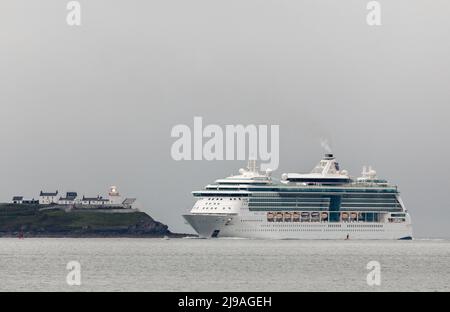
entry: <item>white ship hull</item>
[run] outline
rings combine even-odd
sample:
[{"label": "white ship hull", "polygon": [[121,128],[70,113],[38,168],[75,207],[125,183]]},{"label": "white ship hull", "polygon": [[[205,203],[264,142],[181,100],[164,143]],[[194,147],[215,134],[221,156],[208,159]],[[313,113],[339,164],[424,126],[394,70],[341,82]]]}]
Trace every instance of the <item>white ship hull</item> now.
[{"label": "white ship hull", "polygon": [[193,227],[200,237],[206,238],[217,237],[226,237],[260,239],[303,239],[308,240],[313,239],[336,240],[351,239],[372,240],[376,239],[383,240],[412,239],[412,227],[410,223],[380,223],[358,222],[275,222],[260,221],[262,219],[257,217],[251,218],[247,217],[243,218],[237,215],[211,214],[188,214],[183,216],[189,224]]},{"label": "white ship hull", "polygon": [[331,239],[340,240],[344,239],[383,240],[412,239],[412,231],[411,218],[400,197],[397,187],[377,178],[375,170],[363,168],[363,177],[355,179],[350,178],[345,170],[341,171],[332,154],[327,154],[310,174],[283,174],[281,182],[272,180],[270,172],[263,174],[259,173],[253,160],[249,162],[248,170],[240,169],[238,175],[216,180],[214,184],[209,184],[202,190],[193,192],[196,202],[188,215],[183,216],[200,236],[206,238],[227,237],[265,239]]}]

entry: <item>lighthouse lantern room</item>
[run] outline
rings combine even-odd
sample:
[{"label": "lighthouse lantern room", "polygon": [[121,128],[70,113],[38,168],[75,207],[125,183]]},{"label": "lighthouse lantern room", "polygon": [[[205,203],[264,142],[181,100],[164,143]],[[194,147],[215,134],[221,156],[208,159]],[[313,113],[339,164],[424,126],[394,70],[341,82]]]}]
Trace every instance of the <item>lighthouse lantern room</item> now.
[{"label": "lighthouse lantern room", "polygon": [[115,186],[111,186],[110,189],[109,194],[108,192],[110,203],[114,205],[118,205],[122,204],[123,200],[118,191],[117,187]]}]

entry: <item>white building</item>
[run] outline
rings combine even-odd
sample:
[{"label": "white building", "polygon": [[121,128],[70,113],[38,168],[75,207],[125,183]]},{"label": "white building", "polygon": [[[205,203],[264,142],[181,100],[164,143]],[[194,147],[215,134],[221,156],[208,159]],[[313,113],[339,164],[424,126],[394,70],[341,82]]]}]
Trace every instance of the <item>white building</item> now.
[{"label": "white building", "polygon": [[58,195],[58,191],[54,192],[45,192],[41,191],[39,197],[39,204],[41,205],[45,205],[54,204],[58,203],[59,196]]},{"label": "white building", "polygon": [[81,203],[83,205],[108,205],[109,203],[109,199],[106,199],[100,196],[94,197],[87,197],[83,196]]},{"label": "white building", "polygon": [[12,203],[15,204],[30,204],[34,205],[39,203],[39,201],[34,199],[26,199],[22,196],[14,196],[12,200]]},{"label": "white building", "polygon": [[58,204],[61,205],[73,205],[76,203],[77,197],[78,196],[76,192],[66,192],[66,193],[65,197],[60,197],[58,201]]},{"label": "white building", "polygon": [[12,200],[12,203],[17,204],[22,204],[23,202],[23,196],[14,196]]}]

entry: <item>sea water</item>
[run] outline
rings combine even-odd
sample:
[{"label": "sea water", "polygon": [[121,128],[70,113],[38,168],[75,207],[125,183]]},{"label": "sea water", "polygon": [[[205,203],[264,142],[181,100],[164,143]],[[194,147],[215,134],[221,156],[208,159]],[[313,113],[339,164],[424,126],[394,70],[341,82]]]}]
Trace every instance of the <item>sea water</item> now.
[{"label": "sea water", "polygon": [[[86,239],[64,238],[0,238],[0,291],[218,291],[222,292],[239,291],[450,291],[450,240],[379,241],[330,241],[214,239],[207,240],[197,239],[99,238]],[[81,285],[68,285],[67,278],[74,268],[66,265],[72,261],[78,262],[80,266],[79,274]],[[368,263],[379,263],[379,283],[368,283],[368,274],[375,274]]]}]

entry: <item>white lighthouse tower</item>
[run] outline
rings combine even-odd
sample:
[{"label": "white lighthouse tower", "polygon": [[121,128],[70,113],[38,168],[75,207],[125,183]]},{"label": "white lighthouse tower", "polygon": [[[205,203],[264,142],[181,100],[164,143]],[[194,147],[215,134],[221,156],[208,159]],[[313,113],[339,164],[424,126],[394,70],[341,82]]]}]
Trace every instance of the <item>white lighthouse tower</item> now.
[{"label": "white lighthouse tower", "polygon": [[108,194],[109,200],[112,205],[121,205],[123,202],[123,200],[118,191],[117,187],[115,186],[111,186]]}]

